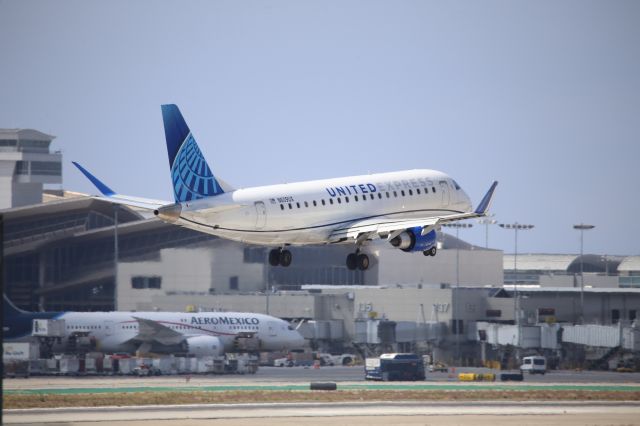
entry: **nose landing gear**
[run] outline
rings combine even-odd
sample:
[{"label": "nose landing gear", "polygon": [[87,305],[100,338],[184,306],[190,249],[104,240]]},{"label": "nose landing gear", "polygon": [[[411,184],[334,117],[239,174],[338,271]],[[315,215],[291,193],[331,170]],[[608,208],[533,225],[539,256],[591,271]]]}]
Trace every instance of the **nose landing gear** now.
[{"label": "nose landing gear", "polygon": [[292,255],[290,251],[282,248],[277,248],[279,249],[274,249],[270,250],[269,255],[269,264],[272,266],[277,266],[279,265],[284,267],[288,267],[292,262]]}]

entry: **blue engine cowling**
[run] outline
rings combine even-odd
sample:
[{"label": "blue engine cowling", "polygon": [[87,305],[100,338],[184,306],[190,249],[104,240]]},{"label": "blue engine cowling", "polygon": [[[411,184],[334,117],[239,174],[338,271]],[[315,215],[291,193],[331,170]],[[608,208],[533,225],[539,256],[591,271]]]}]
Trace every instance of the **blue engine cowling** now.
[{"label": "blue engine cowling", "polygon": [[414,252],[418,251],[423,252],[435,247],[436,243],[436,231],[433,230],[423,236],[421,235],[422,227],[416,227],[407,229],[390,241],[391,245],[406,252]]}]

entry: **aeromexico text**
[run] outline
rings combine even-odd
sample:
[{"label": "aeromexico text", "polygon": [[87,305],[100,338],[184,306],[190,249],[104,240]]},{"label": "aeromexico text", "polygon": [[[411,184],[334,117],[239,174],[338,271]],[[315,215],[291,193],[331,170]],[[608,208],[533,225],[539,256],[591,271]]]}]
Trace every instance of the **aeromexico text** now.
[{"label": "aeromexico text", "polygon": [[202,325],[256,325],[260,324],[260,319],[253,317],[241,317],[237,318],[231,317],[192,317],[191,321],[191,325],[197,324]]},{"label": "aeromexico text", "polygon": [[415,178],[415,179],[395,181],[374,184],[368,183],[344,186],[330,187],[325,188],[328,193],[331,197],[374,193],[380,191],[388,191],[406,189],[417,189],[434,185],[431,181],[423,178]]}]

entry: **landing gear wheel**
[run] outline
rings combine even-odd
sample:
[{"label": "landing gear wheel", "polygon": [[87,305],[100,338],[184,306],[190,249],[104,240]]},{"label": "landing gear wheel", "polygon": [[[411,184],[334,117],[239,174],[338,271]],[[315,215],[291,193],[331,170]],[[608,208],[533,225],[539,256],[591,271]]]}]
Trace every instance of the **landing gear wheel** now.
[{"label": "landing gear wheel", "polygon": [[367,270],[370,264],[369,257],[365,254],[359,254],[357,257],[357,261],[358,269],[363,270],[361,271]]},{"label": "landing gear wheel", "polygon": [[437,251],[436,247],[433,247],[428,250],[423,251],[423,255],[426,256],[435,256],[437,252]]},{"label": "landing gear wheel", "polygon": [[279,265],[280,261],[280,249],[271,249],[269,253],[269,264],[274,267]]},{"label": "landing gear wheel", "polygon": [[279,260],[280,265],[284,267],[288,267],[291,264],[292,260],[292,255],[290,251],[288,250],[282,250],[280,253]]},{"label": "landing gear wheel", "polygon": [[350,253],[347,257],[346,262],[347,268],[350,270],[354,270],[357,268],[358,262],[357,258],[357,254],[353,253]]}]

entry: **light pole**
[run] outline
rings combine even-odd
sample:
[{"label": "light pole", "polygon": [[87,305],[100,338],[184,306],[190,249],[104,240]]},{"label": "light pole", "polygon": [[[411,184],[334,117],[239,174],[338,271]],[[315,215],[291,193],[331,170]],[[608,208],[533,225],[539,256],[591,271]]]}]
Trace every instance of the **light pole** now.
[{"label": "light pole", "polygon": [[584,323],[584,291],[583,258],[583,240],[584,231],[593,229],[596,226],[582,223],[581,224],[573,225],[573,228],[580,231],[580,274],[581,278],[580,291],[581,310],[580,317],[580,323]]},{"label": "light pole", "polygon": [[118,271],[119,253],[118,230],[118,212],[119,204],[113,204],[114,214],[114,291],[113,295],[114,299],[114,311],[118,311]]},{"label": "light pole", "polygon": [[458,245],[459,239],[459,228],[469,228],[473,227],[473,224],[463,223],[452,223],[450,224],[443,224],[442,226],[446,227],[455,228],[456,232],[456,239],[458,240],[456,243],[456,287],[459,287],[459,243]]},{"label": "light pole", "polygon": [[496,215],[492,214],[484,218],[478,220],[478,223],[481,224],[485,225],[485,247],[488,248],[489,232],[489,225],[493,225],[497,223],[497,220],[492,219],[490,219]]},{"label": "light pole", "polygon": [[[456,232],[456,288],[460,287],[459,286],[459,228],[470,228],[474,225],[466,223],[452,223],[448,224],[443,224],[444,227],[455,228]],[[456,357],[459,362],[460,360],[460,347],[461,323],[458,319],[458,307],[454,300],[453,309],[453,314],[454,320],[453,320],[456,324]]]},{"label": "light pole", "polygon": [[518,349],[519,351],[520,337],[520,320],[518,310],[518,295],[517,284],[518,280],[517,273],[517,264],[518,242],[518,231],[524,230],[528,230],[532,229],[535,225],[521,224],[517,222],[511,224],[504,224],[502,223],[498,224],[501,228],[506,229],[513,229],[515,234],[514,257],[514,318],[516,325],[518,329]]}]

